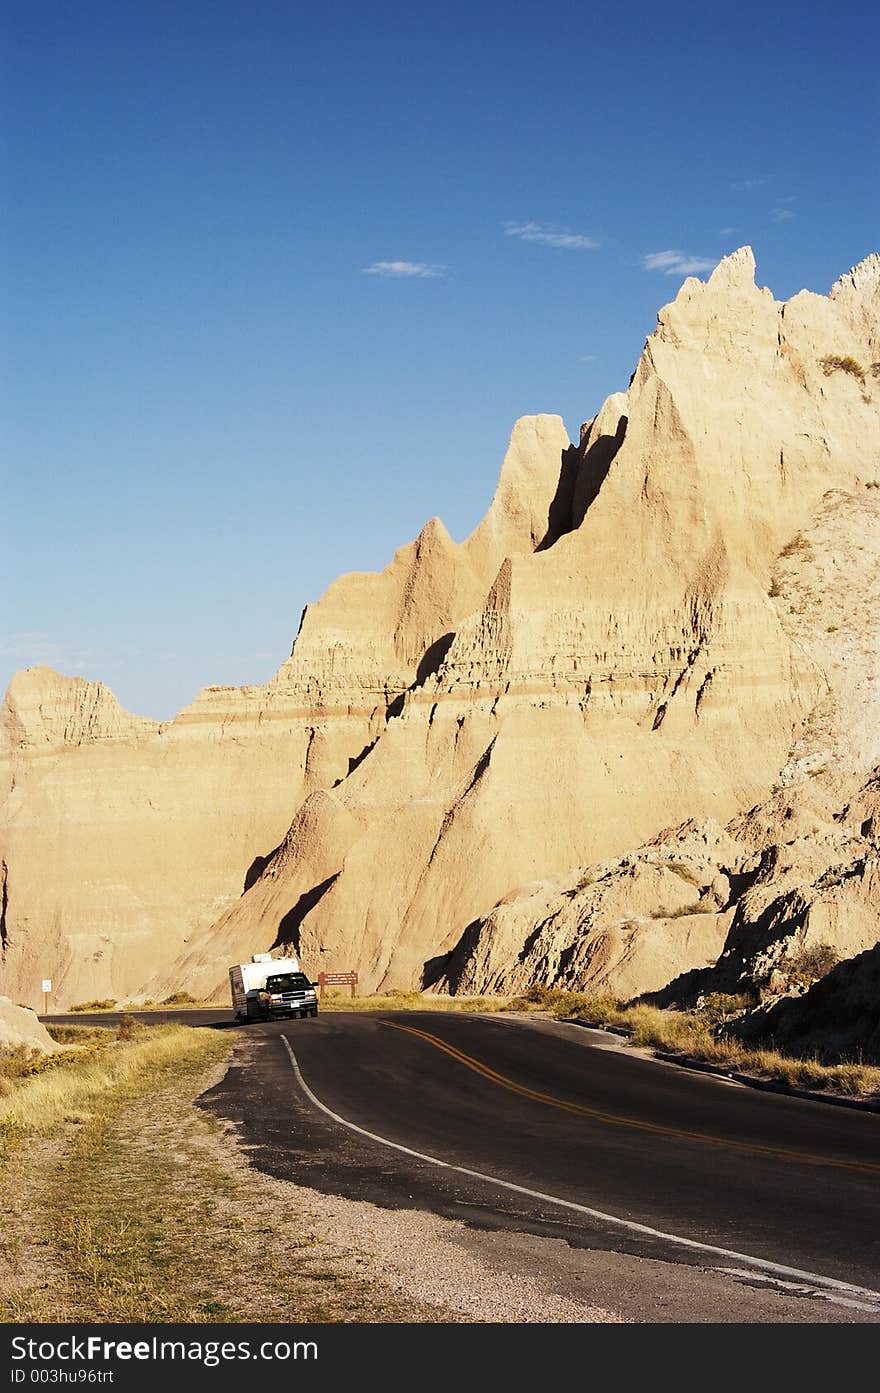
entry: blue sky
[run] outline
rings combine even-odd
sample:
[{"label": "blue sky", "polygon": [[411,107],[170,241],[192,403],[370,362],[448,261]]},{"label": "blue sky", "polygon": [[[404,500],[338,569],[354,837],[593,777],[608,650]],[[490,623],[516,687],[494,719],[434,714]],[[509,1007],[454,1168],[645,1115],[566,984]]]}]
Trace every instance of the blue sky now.
[{"label": "blue sky", "polygon": [[742,242],[755,246],[759,280],[784,298],[804,286],[820,291],[880,243],[876,125],[880,21],[875,4],[738,6],[554,3],[409,5],[202,0],[62,4],[28,0],[5,7],[3,302],[3,514],[0,688],[16,668],[40,661],[108,683],[132,710],[167,718],[205,684],[264,681],[289,651],[301,611],[340,571],[378,568],[435,513],[461,539],[487,506],[513,420],[532,411],[560,412],[573,434],[609,392],[625,386],[659,306],[673,297],[688,266],[701,271]]}]

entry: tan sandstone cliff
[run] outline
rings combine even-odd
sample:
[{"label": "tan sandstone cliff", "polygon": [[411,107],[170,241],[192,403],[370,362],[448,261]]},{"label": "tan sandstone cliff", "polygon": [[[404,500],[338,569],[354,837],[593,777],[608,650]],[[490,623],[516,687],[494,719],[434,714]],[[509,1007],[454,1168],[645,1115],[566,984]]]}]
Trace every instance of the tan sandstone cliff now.
[{"label": "tan sandstone cliff", "polygon": [[[2,889],[0,986],[37,1006],[41,976],[53,977],[56,1006],[96,998],[127,999],[158,983],[170,992],[189,985],[175,964],[258,874],[266,858],[281,843],[297,805],[312,791],[339,783],[385,728],[390,707],[441,655],[461,617],[481,602],[504,556],[541,544],[570,448],[560,419],[540,415],[519,421],[513,432],[492,505],[478,530],[458,547],[436,519],[378,575],[349,575],[334,584],[319,605],[305,610],[293,655],[265,687],[208,688],[171,722],[161,725],[125,713],[105,686],[34,667],[15,676],[0,712],[0,874]],[[230,954],[223,945],[209,975],[219,980]],[[252,948],[264,946],[260,927]]]},{"label": "tan sandstone cliff", "polygon": [[[610,397],[571,449],[557,417],[527,418],[516,426],[491,511],[465,544],[456,545],[436,519],[379,575],[344,576],[305,614],[292,656],[266,688],[207,690],[171,724],[157,728],[124,715],[106,692],[37,671],[15,679],[4,712],[8,797],[1,827],[7,891],[5,972],[26,992],[39,954],[52,955],[65,997],[215,990],[229,961],[277,943],[297,945],[311,971],[357,967],[364,989],[425,983],[520,989],[523,966],[553,974],[584,961],[590,932],[606,933],[607,983],[625,993],[656,989],[721,953],[736,911],[724,889],[737,816],[826,773],[864,776],[878,761],[876,608],[864,598],[857,613],[840,596],[876,586],[876,505],[880,458],[880,380],[827,366],[827,359],[880,360],[880,257],[870,257],[824,296],[802,292],[783,304],[755,285],[753,255],[744,248],[721,263],[706,284],[689,278],[647,342],[627,392]],[[659,860],[683,860],[674,847],[636,854],[640,890],[630,906],[615,862],[685,821],[697,826],[701,912],[685,915],[695,886]],[[607,930],[626,916],[646,921],[640,934],[610,941]],[[569,907],[585,892],[584,921],[553,911],[560,895]],[[598,864],[613,877],[602,891],[581,884]]]}]

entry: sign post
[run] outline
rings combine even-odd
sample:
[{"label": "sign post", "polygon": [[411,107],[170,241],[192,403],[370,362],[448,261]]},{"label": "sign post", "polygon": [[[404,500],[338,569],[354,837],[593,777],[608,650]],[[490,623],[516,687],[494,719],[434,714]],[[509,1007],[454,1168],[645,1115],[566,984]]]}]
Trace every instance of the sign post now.
[{"label": "sign post", "polygon": [[44,997],[44,1015],[48,1014],[48,996],[52,989],[52,979],[42,979],[42,990]]},{"label": "sign post", "polygon": [[321,972],[318,977],[318,985],[322,1001],[326,986],[333,986],[350,985],[352,998],[356,997],[356,992],[358,981],[358,972],[328,973]]}]

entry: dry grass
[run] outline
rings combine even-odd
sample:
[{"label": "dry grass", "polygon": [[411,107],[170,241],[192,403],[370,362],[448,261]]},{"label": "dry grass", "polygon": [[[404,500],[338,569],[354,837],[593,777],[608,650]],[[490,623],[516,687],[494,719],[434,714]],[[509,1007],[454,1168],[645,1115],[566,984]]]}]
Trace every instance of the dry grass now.
[{"label": "dry grass", "polygon": [[156,1086],[156,1081],[181,1068],[193,1068],[226,1054],[230,1045],[214,1032],[192,1030],[182,1026],[165,1026],[142,1032],[133,1040],[70,1049],[45,1058],[53,1064],[29,1078],[0,1101],[0,1157],[27,1136],[51,1134],[68,1122],[86,1122],[104,1107],[109,1099],[119,1101]]},{"label": "dry grass", "polygon": [[[509,1006],[510,998],[498,996],[453,997],[423,993],[416,990],[397,990],[377,995],[352,997],[348,994],[325,992],[320,1004],[321,1010],[340,1011],[384,1011],[423,1010],[453,1012],[495,1012],[519,1008]],[[535,1005],[529,1009],[538,1009]]]},{"label": "dry grass", "polygon": [[160,1001],[149,999],[142,1002],[134,1002],[118,1003],[113,1000],[98,1000],[71,1005],[67,1009],[67,1013],[86,1014],[103,1014],[109,1012],[122,1011],[135,1014],[170,1010],[191,1010],[216,1009],[228,1006],[228,997],[221,1000],[197,998],[186,992],[179,992]]},{"label": "dry grass", "polygon": [[61,1045],[76,1045],[109,1044],[119,1037],[117,1030],[112,1026],[68,1024],[54,1024],[48,1023],[46,1029],[53,1041]]},{"label": "dry grass", "polygon": [[836,371],[843,371],[863,384],[865,379],[865,369],[852,355],[829,355],[820,359],[820,364],[826,376]]},{"label": "dry grass", "polygon": [[[528,995],[558,1019],[576,1017],[601,1025],[612,1025],[625,1029],[633,1045],[680,1055],[682,1059],[695,1060],[794,1087],[844,1095],[880,1095],[880,1068],[855,1061],[827,1065],[816,1059],[791,1057],[769,1048],[748,1048],[724,1033],[724,1020],[730,1017],[719,1002],[710,998],[705,1011],[664,1010],[646,1005],[624,1005],[611,996],[595,996],[555,989],[535,988]],[[748,1003],[741,1001],[740,1010]]]},{"label": "dry grass", "polygon": [[297,1192],[251,1170],[220,1136],[220,1125],[191,1103],[214,1080],[232,1042],[229,1034],[170,1026],[141,1031],[136,1040],[104,1046],[98,1059],[86,1058],[75,1072],[33,1080],[18,1090],[13,1140],[27,1136],[28,1145],[7,1149],[0,1198],[0,1321],[57,1322],[375,1321],[394,1322],[455,1319],[444,1310],[405,1301],[385,1289],[376,1273],[363,1271],[364,1259],[325,1241],[302,1209]]}]

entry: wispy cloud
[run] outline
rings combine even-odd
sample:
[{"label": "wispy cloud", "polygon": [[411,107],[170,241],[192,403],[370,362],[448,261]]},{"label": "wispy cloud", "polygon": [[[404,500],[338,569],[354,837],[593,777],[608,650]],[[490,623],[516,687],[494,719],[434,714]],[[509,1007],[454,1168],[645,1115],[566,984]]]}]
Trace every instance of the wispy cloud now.
[{"label": "wispy cloud", "polygon": [[778,199],[777,203],[770,214],[772,221],[777,223],[786,221],[795,217],[795,211],[789,206],[796,201],[795,196],[787,196]]},{"label": "wispy cloud", "polygon": [[586,363],[590,363],[598,361],[598,354],[587,354],[585,355],[580,355],[579,361]]},{"label": "wispy cloud", "polygon": [[364,273],[387,278],[439,278],[444,276],[447,268],[443,265],[414,262],[402,260],[378,261],[368,266],[363,268]]},{"label": "wispy cloud", "polygon": [[735,227],[731,226],[727,226],[720,229],[719,235],[725,237],[733,235],[736,231]]},{"label": "wispy cloud", "polygon": [[701,257],[674,250],[666,250],[647,254],[643,258],[643,269],[651,271],[657,271],[667,275],[689,275],[714,269],[718,259]]},{"label": "wispy cloud", "polygon": [[733,182],[730,187],[735,191],[740,192],[748,192],[764,186],[769,182],[766,177],[754,178],[755,177]]},{"label": "wispy cloud", "polygon": [[521,223],[507,222],[504,226],[506,236],[515,237],[524,241],[538,243],[564,249],[596,249],[601,245],[597,240],[580,233],[576,233],[553,225],[534,222]]}]

